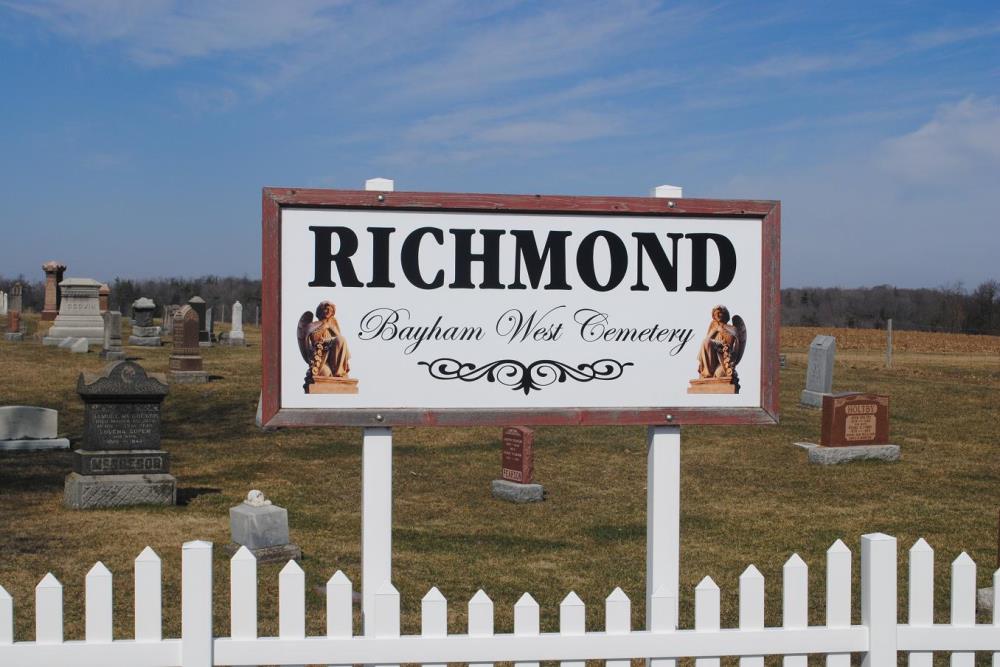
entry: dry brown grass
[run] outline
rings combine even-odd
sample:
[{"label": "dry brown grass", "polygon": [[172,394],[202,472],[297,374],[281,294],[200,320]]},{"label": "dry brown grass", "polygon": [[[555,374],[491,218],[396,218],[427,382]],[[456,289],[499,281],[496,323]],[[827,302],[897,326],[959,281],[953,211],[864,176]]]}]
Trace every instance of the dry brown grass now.
[{"label": "dry brown grass", "polygon": [[[864,464],[830,468],[810,467],[792,441],[819,438],[819,413],[798,406],[811,330],[784,329],[783,340],[789,366],[782,371],[782,421],[777,427],[685,427],[682,454],[682,626],[693,623],[693,587],[708,574],[723,588],[723,626],[737,622],[737,576],[753,562],[767,578],[767,623],[780,624],[781,565],[795,551],[810,565],[811,622],[821,623],[824,600],[824,552],[839,537],[856,551],[862,533],[882,531],[900,538],[900,609],[905,609],[905,551],[921,535],[937,549],[938,614],[945,621],[949,562],[964,549],[980,564],[979,586],[987,585],[996,561],[1000,426],[998,339],[949,337],[944,350],[937,335],[897,334],[911,346],[897,354],[894,370],[883,370],[878,346],[858,349],[839,331],[835,390],[860,389],[892,394],[892,439],[903,447],[903,461],[896,465]],[[178,636],[180,545],[190,539],[216,542],[216,630],[228,635],[228,567],[219,547],[228,541],[228,509],[257,487],[289,510],[292,537],[306,553],[308,632],[320,634],[324,627],[322,585],[338,568],[360,583],[360,429],[309,429],[262,433],[252,424],[259,386],[259,335],[250,327],[248,349],[213,348],[205,351],[206,369],[221,378],[205,386],[173,386],[164,406],[164,447],[171,452],[184,504],[174,507],[78,512],[62,507],[63,479],[71,467],[68,453],[1,454],[0,463],[0,583],[15,597],[17,638],[33,637],[33,587],[50,570],[66,586],[67,639],[83,637],[83,575],[99,559],[115,573],[116,637],[132,634],[131,560],[148,544],[164,559],[166,636]],[[645,433],[641,427],[538,428],[535,475],[549,493],[545,503],[517,507],[494,500],[488,489],[499,468],[499,429],[397,429],[394,440],[394,577],[403,597],[403,632],[419,631],[419,598],[434,584],[449,598],[451,630],[464,630],[466,601],[482,586],[496,603],[498,632],[511,631],[513,602],[527,589],[541,603],[543,630],[556,629],[558,602],[573,589],[588,603],[588,627],[603,627],[603,598],[617,585],[632,597],[635,626],[640,628],[644,612],[645,532]],[[102,365],[95,353],[84,357],[30,343],[0,343],[0,404],[34,404],[60,409],[60,429],[75,439],[82,431],[82,405],[73,389],[78,372]],[[261,635],[276,634],[277,565],[260,566]],[[169,349],[128,348],[149,371],[166,371]]]}]

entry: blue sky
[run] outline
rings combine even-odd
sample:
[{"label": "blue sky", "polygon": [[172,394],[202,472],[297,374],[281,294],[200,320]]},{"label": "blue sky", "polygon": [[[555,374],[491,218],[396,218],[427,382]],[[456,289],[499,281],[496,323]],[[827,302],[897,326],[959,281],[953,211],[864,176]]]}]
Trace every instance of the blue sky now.
[{"label": "blue sky", "polygon": [[1000,279],[1000,5],[994,2],[729,3],[448,1],[428,2],[227,2],[0,0],[0,168],[4,205],[0,215],[0,275],[42,278],[42,261],[62,259],[72,275],[96,278],[260,274],[260,189],[264,186],[360,188],[367,177],[394,177],[398,190],[644,195],[658,183],[682,185],[687,196],[783,200],[783,286],[852,286],[882,284],[917,287]]}]

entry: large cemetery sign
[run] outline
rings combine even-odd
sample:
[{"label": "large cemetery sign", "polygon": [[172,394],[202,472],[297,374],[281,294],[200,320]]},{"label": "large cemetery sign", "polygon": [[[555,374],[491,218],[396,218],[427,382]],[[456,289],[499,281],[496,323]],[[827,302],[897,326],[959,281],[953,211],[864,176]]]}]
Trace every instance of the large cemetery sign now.
[{"label": "large cemetery sign", "polygon": [[267,188],[263,193],[263,424],[270,426],[309,425],[390,426],[394,425],[774,423],[778,417],[779,272],[780,203],[769,201],[419,193]]}]

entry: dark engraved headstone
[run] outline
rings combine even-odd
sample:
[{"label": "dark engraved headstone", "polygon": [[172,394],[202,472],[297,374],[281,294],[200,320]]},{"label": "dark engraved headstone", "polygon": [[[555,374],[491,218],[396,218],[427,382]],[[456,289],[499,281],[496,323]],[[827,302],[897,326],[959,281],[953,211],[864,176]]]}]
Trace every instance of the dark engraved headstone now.
[{"label": "dark engraved headstone", "polygon": [[821,446],[830,447],[889,444],[889,396],[863,393],[848,393],[824,396],[821,430]]},{"label": "dark engraved headstone", "polygon": [[169,359],[169,377],[172,382],[183,383],[203,383],[208,381],[208,375],[203,369],[203,363],[200,355],[199,338],[199,323],[197,313],[191,306],[185,306],[176,312],[172,328],[173,334],[173,350]]},{"label": "dark engraved headstone", "polygon": [[532,483],[533,476],[533,450],[534,434],[532,429],[521,427],[508,427],[503,430],[502,453],[502,464],[501,477],[506,480],[524,484]]},{"label": "dark engraved headstone", "polygon": [[65,499],[66,505],[78,509],[143,504],[174,504],[176,499],[176,480],[169,472],[169,453],[160,448],[161,407],[169,389],[163,374],[148,373],[134,361],[117,361],[98,373],[84,372],[78,377],[77,392],[85,403],[83,445],[73,453],[73,472],[66,479]]},{"label": "dark engraved headstone", "polygon": [[501,478],[491,482],[492,495],[499,499],[517,503],[537,502],[544,500],[544,488],[539,484],[533,483],[534,463],[533,449],[534,441],[534,433],[532,429],[521,427],[504,427],[502,437]]},{"label": "dark engraved headstone", "polygon": [[194,296],[188,301],[188,305],[196,312],[198,319],[198,342],[204,346],[211,346],[211,342],[210,326],[208,320],[209,316],[206,302],[199,296]]}]

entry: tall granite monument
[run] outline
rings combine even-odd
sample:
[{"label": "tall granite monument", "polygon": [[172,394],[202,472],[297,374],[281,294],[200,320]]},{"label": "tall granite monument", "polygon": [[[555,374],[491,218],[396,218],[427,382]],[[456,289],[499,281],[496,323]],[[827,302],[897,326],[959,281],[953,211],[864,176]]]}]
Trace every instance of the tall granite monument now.
[{"label": "tall granite monument", "polygon": [[11,289],[10,297],[10,301],[8,305],[8,311],[15,311],[19,313],[22,312],[22,297],[23,287],[20,282],[15,282]]},{"label": "tall granite monument", "polygon": [[169,472],[169,454],[161,448],[161,433],[160,429],[162,404],[169,390],[163,374],[148,373],[134,361],[120,361],[110,364],[101,372],[84,372],[78,377],[77,391],[85,405],[83,446],[73,452],[73,471],[65,478],[64,505],[76,509],[85,509],[145,504],[172,505],[176,503],[176,480]]},{"label": "tall granite monument", "polygon": [[233,304],[232,311],[232,326],[227,339],[229,344],[233,346],[245,346],[245,336],[243,328],[243,306],[238,300]]},{"label": "tall granite monument", "polygon": [[110,287],[106,284],[102,284],[99,289],[99,307],[102,315],[109,311]]},{"label": "tall granite monument", "polygon": [[52,321],[56,319],[61,310],[61,287],[60,285],[63,281],[63,276],[67,266],[57,261],[49,261],[41,265],[46,277],[43,309],[41,317],[42,321]]},{"label": "tall granite monument", "polygon": [[198,318],[199,328],[199,343],[203,346],[210,347],[212,343],[210,331],[210,326],[208,322],[209,315],[206,302],[199,296],[194,296],[188,301],[188,305],[196,312]]},{"label": "tall granite monument", "polygon": [[836,345],[836,340],[833,336],[817,335],[810,345],[805,389],[800,395],[800,404],[818,408],[823,405],[823,397],[831,395]]},{"label": "tall granite monument", "polygon": [[69,338],[86,338],[89,344],[102,345],[104,338],[104,324],[99,307],[99,294],[100,282],[85,278],[67,278],[60,284],[62,300],[58,316],[43,340],[44,345],[57,345]]},{"label": "tall granite monument", "polygon": [[203,362],[200,355],[199,338],[199,322],[197,312],[190,306],[185,306],[176,312],[172,328],[173,334],[173,350],[169,358],[169,377],[172,382],[181,383],[204,383],[208,381],[208,375],[203,369]]}]

